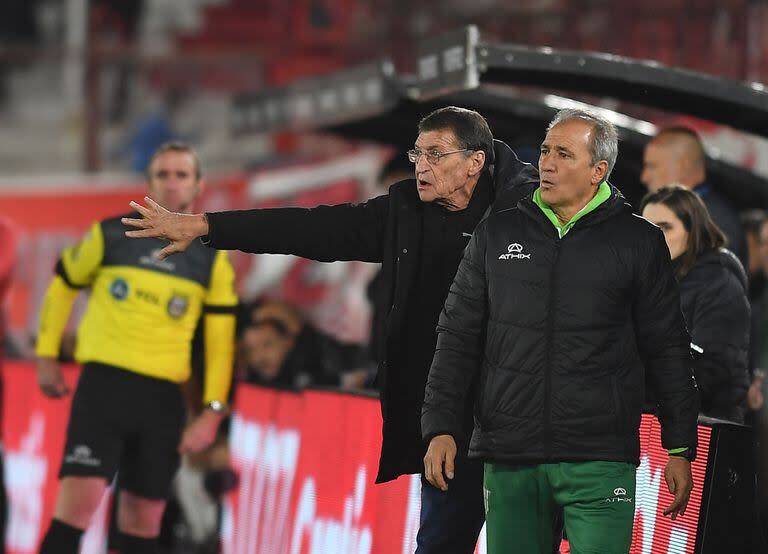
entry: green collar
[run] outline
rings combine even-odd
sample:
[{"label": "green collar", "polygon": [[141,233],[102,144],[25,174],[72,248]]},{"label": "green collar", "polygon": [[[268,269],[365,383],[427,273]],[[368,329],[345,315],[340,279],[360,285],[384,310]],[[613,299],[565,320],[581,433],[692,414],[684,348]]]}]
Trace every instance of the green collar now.
[{"label": "green collar", "polygon": [[564,237],[580,219],[584,217],[610,198],[612,194],[611,188],[606,181],[602,181],[598,187],[597,193],[587,205],[586,205],[566,223],[562,224],[552,209],[542,200],[541,195],[540,188],[537,188],[534,192],[532,200],[543,212],[558,231],[560,238]]}]

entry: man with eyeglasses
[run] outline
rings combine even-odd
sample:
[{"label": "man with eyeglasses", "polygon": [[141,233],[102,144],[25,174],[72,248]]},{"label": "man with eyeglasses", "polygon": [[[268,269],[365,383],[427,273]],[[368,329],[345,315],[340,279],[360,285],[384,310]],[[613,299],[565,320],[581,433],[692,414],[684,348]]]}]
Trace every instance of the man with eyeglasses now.
[{"label": "man with eyeglasses", "polygon": [[[353,260],[382,263],[382,282],[376,308],[387,315],[373,335],[380,357],[377,380],[383,413],[383,439],[377,484],[405,474],[422,473],[426,448],[421,436],[420,417],[426,379],[435,348],[437,321],[463,252],[478,222],[489,212],[513,206],[539,184],[536,169],[520,161],[506,144],[494,140],[486,120],[477,112],[456,107],[444,107],[433,112],[420,121],[414,149],[407,156],[415,165],[415,178],[394,183],[387,194],[357,205],[320,206],[312,209],[293,208],[263,209],[190,215],[171,213],[146,197],[147,207],[132,203],[145,219],[126,219],[123,223],[141,229],[127,232],[132,237],[161,237],[171,242],[161,253],[162,257],[185,250],[198,236],[211,247],[258,253],[291,254],[322,261]],[[484,520],[482,497],[482,465],[466,459],[467,442],[459,441],[459,458],[446,491],[423,485],[417,554],[472,553]],[[464,427],[468,440],[473,424],[470,408]]]}]

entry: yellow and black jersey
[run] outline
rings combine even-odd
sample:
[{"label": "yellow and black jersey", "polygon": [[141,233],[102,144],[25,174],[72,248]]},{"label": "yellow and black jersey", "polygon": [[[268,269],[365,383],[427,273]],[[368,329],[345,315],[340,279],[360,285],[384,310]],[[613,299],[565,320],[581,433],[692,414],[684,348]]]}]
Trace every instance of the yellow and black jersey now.
[{"label": "yellow and black jersey", "polygon": [[38,356],[57,357],[63,331],[79,289],[91,287],[91,297],[77,333],[76,359],[80,362],[100,362],[152,377],[178,382],[188,380],[190,373],[191,342],[199,317],[205,312],[204,330],[206,357],[205,402],[226,400],[231,379],[234,351],[234,309],[237,303],[234,287],[234,271],[225,252],[211,249],[196,241],[184,252],[159,261],[157,254],[168,242],[152,238],[132,239],[125,236],[126,228],[117,217],[94,224],[79,244],[64,250],[56,269],[56,274],[43,303],[36,352]]}]

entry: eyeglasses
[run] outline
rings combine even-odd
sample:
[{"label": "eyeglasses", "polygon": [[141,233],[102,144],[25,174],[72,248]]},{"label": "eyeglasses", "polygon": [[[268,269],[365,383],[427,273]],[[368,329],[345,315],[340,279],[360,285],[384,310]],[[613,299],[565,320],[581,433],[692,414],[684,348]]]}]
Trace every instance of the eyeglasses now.
[{"label": "eyeglasses", "polygon": [[416,164],[423,154],[426,158],[426,159],[429,164],[437,164],[441,158],[450,154],[462,152],[471,151],[468,148],[445,152],[442,152],[438,150],[421,151],[423,150],[416,148],[407,151],[408,160],[412,163]]}]

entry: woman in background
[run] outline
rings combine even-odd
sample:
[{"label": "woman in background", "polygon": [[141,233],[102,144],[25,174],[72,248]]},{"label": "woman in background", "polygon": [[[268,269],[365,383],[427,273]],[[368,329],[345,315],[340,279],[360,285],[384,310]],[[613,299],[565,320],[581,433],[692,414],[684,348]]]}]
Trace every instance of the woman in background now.
[{"label": "woman in background", "polygon": [[662,229],[670,252],[674,269],[680,288],[682,310],[691,336],[691,349],[694,360],[694,372],[701,396],[701,414],[708,416],[743,423],[748,385],[748,362],[750,315],[746,273],[736,256],[724,247],[726,243],[725,235],[713,222],[704,204],[693,191],[674,185],[646,195],[641,204],[642,215]]}]

